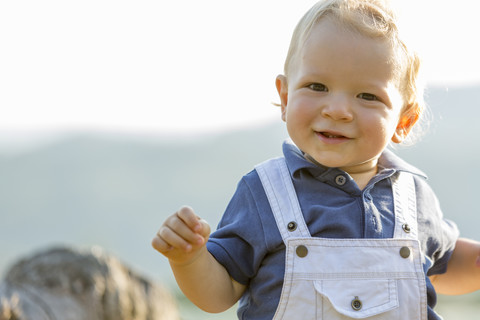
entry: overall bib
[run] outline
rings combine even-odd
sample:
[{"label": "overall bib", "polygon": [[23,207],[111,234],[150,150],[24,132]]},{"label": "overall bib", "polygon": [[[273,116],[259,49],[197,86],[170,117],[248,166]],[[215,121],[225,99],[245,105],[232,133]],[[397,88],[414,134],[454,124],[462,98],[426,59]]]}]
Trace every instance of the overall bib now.
[{"label": "overall bib", "polygon": [[277,158],[258,165],[256,169],[266,193],[278,227],[286,247],[286,260],[284,281],[279,304],[273,320],[343,319],[427,320],[427,301],[425,277],[417,230],[416,202],[413,178],[409,173],[396,174],[392,177],[395,217],[395,226],[394,237],[390,239],[332,239],[311,237],[302,214],[293,184],[284,158]]}]

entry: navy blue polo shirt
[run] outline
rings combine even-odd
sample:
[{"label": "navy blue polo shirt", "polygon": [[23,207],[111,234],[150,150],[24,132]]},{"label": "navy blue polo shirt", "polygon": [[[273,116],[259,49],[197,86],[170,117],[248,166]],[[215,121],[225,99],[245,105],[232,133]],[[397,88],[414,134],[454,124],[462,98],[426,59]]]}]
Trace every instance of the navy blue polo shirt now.
[{"label": "navy blue polo shirt", "polygon": [[[391,182],[390,177],[398,171],[405,171],[413,174],[416,190],[419,239],[425,257],[424,270],[426,275],[429,312],[429,319],[442,319],[432,311],[436,301],[436,294],[427,276],[444,272],[458,236],[458,231],[455,224],[443,218],[437,198],[427,183],[423,173],[387,150],[380,156],[378,173],[368,184],[364,190],[360,190],[352,178],[344,171],[311,163],[293,143],[287,141],[283,145],[283,151],[307,226],[312,237],[333,238],[392,238],[394,231],[394,208]],[[285,247],[257,172],[253,170],[244,176],[238,184],[236,192],[229,203],[216,231],[211,235],[207,245],[208,250],[227,270],[232,278],[248,287],[240,301],[238,312],[239,319],[272,319],[280,298],[285,269]]]}]

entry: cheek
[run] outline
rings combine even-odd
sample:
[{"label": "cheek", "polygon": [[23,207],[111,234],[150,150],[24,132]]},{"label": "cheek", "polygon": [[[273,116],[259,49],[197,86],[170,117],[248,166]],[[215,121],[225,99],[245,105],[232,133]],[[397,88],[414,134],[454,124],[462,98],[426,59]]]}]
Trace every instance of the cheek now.
[{"label": "cheek", "polygon": [[290,127],[300,129],[303,127],[307,126],[310,121],[312,117],[312,115],[304,108],[299,108],[296,106],[292,105],[292,107],[288,109],[287,108],[286,118],[287,126]]},{"label": "cheek", "polygon": [[286,126],[290,136],[296,143],[300,142],[295,140],[304,135],[306,131],[310,126],[311,121],[311,117],[306,110],[302,108],[298,108],[298,107],[292,104],[287,110],[286,115]]},{"label": "cheek", "polygon": [[385,117],[380,115],[374,115],[374,114],[369,117],[363,117],[363,123],[362,127],[364,132],[373,140],[376,140],[379,145],[383,141],[389,142],[395,132],[397,125],[396,118]]},{"label": "cheek", "polygon": [[316,114],[315,102],[311,99],[304,97],[293,97],[289,102],[287,110],[287,116],[292,120],[305,122],[304,121],[315,118]]}]

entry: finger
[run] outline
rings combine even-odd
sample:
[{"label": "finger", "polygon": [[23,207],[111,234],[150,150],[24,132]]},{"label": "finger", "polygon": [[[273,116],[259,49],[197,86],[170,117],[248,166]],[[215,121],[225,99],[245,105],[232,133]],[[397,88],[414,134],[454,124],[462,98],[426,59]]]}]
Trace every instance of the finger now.
[{"label": "finger", "polygon": [[188,206],[183,206],[176,213],[179,218],[192,230],[196,232],[199,232],[201,228],[201,225],[199,221],[200,218],[196,215],[192,208]]},{"label": "finger", "polygon": [[172,250],[173,248],[173,247],[163,240],[159,235],[155,235],[155,236],[152,240],[151,244],[153,248],[161,253],[166,253]]},{"label": "finger", "polygon": [[157,237],[173,248],[175,248],[188,252],[192,250],[192,244],[190,243],[178,234],[173,230],[167,226],[163,226],[159,231],[157,235]]},{"label": "finger", "polygon": [[164,226],[169,228],[175,233],[187,242],[193,245],[201,245],[205,241],[203,236],[191,229],[186,225],[184,221],[177,216],[173,216],[168,220]]}]

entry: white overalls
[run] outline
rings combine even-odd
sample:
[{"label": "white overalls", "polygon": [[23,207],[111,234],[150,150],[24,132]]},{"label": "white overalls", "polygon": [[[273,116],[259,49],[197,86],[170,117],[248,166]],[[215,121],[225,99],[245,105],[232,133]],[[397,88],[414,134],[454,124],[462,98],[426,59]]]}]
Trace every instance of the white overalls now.
[{"label": "white overalls", "polygon": [[273,320],[306,319],[344,319],[427,320],[426,286],[417,231],[416,204],[413,177],[407,173],[396,174],[392,179],[395,215],[395,226],[394,237],[390,239],[331,239],[311,237],[302,214],[289,172],[283,157],[261,163],[256,168],[266,193],[276,221],[286,247],[286,260],[284,281],[280,301]]}]

